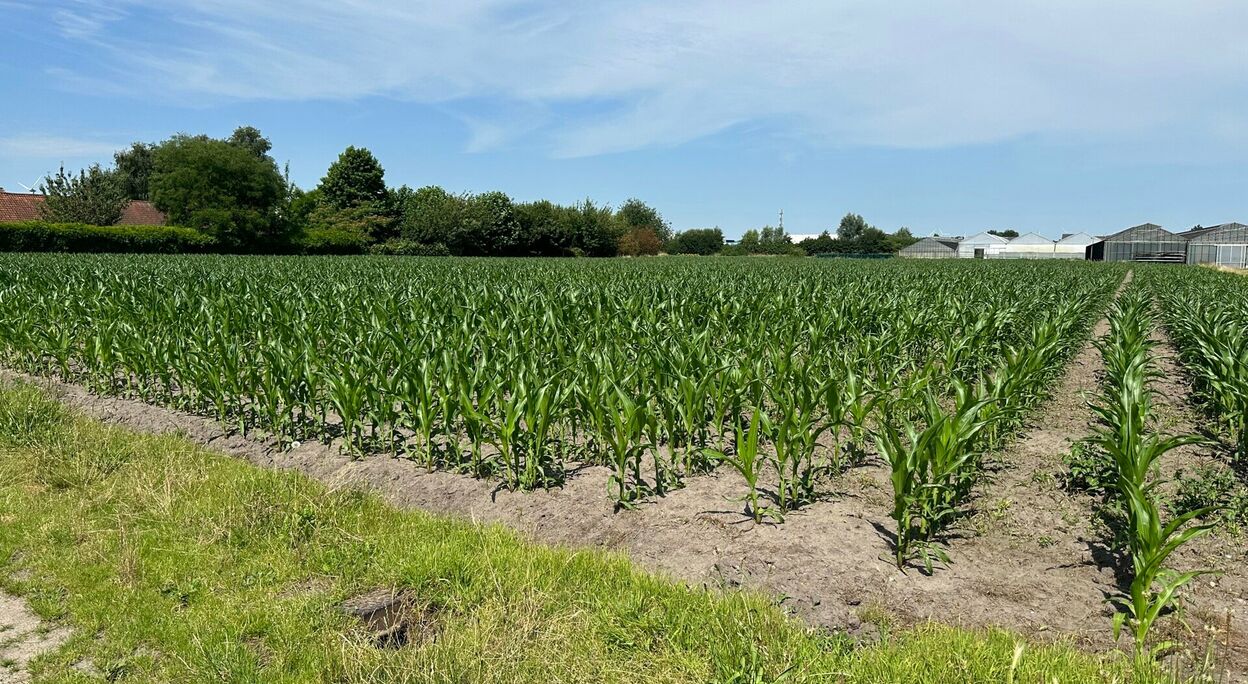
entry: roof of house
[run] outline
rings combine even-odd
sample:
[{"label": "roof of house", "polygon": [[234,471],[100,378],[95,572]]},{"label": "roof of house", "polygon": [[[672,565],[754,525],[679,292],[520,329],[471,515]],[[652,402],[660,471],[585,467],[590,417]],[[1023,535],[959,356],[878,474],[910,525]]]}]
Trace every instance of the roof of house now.
[{"label": "roof of house", "polygon": [[[40,207],[45,199],[45,195],[34,193],[11,193],[0,190],[0,223],[7,223],[29,221],[36,221],[41,219]],[[129,202],[124,208],[117,225],[165,225],[166,216],[148,201],[135,200]]]},{"label": "roof of house", "polygon": [[14,222],[38,220],[39,216],[39,207],[42,203],[44,198],[42,194],[24,193],[8,193],[0,189],[0,222]]}]

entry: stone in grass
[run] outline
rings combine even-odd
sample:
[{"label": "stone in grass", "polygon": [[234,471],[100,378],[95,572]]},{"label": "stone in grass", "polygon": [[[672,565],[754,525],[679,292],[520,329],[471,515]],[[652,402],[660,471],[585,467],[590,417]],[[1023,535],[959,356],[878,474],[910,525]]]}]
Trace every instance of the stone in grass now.
[{"label": "stone in grass", "polygon": [[418,645],[430,641],[436,636],[437,624],[436,610],[430,605],[420,605],[412,591],[381,588],[369,591],[343,601],[342,610],[347,614],[357,618],[378,648],[397,648],[410,644]]}]

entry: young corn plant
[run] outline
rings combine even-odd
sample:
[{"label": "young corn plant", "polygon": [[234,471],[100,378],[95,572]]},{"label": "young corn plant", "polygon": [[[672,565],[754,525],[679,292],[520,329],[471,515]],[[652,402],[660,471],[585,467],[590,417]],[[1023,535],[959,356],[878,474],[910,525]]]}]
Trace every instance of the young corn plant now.
[{"label": "young corn plant", "polygon": [[748,426],[737,425],[735,429],[736,437],[736,450],[730,455],[720,451],[711,452],[718,460],[729,465],[745,479],[748,490],[743,499],[746,505],[746,514],[751,516],[755,523],[761,523],[767,518],[781,523],[783,518],[781,513],[763,503],[759,488],[760,481],[767,461],[760,449],[760,436],[770,430],[769,420],[757,407],[752,413]]},{"label": "young corn plant", "polygon": [[1126,511],[1126,534],[1133,575],[1126,596],[1113,599],[1125,610],[1115,615],[1114,632],[1116,639],[1125,624],[1133,631],[1136,657],[1152,656],[1170,644],[1157,644],[1150,652],[1147,639],[1159,616],[1177,602],[1179,589],[1210,570],[1201,569],[1179,572],[1165,565],[1172,554],[1188,542],[1208,532],[1213,524],[1192,524],[1214,510],[1210,508],[1191,511],[1164,523],[1157,491],[1160,482],[1155,476],[1155,464],[1162,455],[1183,445],[1203,442],[1203,438],[1187,435],[1169,436],[1153,433],[1150,425],[1152,394],[1149,382],[1158,375],[1151,362],[1151,301],[1139,288],[1126,291],[1111,310],[1109,336],[1097,342],[1105,362],[1106,377],[1100,398],[1091,406],[1102,423],[1093,441],[1112,460],[1114,467],[1113,489]]}]

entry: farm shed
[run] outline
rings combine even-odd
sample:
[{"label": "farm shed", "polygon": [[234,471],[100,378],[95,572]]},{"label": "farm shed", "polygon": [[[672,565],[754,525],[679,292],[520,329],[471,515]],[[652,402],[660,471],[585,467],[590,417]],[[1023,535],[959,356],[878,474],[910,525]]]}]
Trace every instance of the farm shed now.
[{"label": "farm shed", "polygon": [[1055,244],[1053,240],[1033,232],[1029,232],[1012,239],[1005,245],[1005,249],[1001,256],[1003,258],[1038,258],[1042,259],[1053,258],[1055,254]]},{"label": "farm shed", "polygon": [[1232,222],[1204,229],[1193,230],[1183,234],[1188,237],[1187,264],[1212,264],[1242,268],[1248,267],[1248,226],[1240,223]]},{"label": "farm shed", "polygon": [[954,238],[927,237],[898,251],[898,256],[905,258],[956,258],[958,254],[958,248],[959,240]]},{"label": "farm shed", "polygon": [[1087,233],[1082,232],[1071,234],[1064,234],[1061,239],[1056,242],[1054,249],[1056,258],[1073,259],[1084,259],[1087,247],[1099,241],[1099,239]]},{"label": "farm shed", "polygon": [[962,240],[958,247],[958,258],[998,258],[1004,255],[1009,239],[986,232],[982,232]]},{"label": "farm shed", "polygon": [[1155,224],[1147,223],[1129,228],[1109,236],[1100,241],[1088,246],[1086,253],[1089,260],[1102,261],[1131,261],[1165,263],[1185,263],[1187,250],[1187,240]]}]

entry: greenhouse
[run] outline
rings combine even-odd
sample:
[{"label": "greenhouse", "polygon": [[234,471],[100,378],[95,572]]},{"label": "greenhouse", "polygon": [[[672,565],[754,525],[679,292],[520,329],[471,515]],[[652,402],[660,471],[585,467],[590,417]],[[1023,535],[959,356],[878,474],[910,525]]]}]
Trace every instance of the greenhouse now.
[{"label": "greenhouse", "polygon": [[1240,268],[1248,267],[1248,226],[1235,222],[1191,231],[1184,235],[1188,235],[1187,264],[1212,264]]},{"label": "greenhouse", "polygon": [[956,258],[959,238],[927,237],[898,251],[898,256],[905,258]]},{"label": "greenhouse", "polygon": [[1069,259],[1084,259],[1087,247],[1099,241],[1098,238],[1085,232],[1070,234],[1064,234],[1061,239],[1057,241],[1054,247],[1055,257]]},{"label": "greenhouse", "polygon": [[1009,239],[987,232],[983,232],[960,241],[956,254],[960,258],[974,258],[978,259],[993,258],[999,258],[1004,255]]},{"label": "greenhouse", "polygon": [[1171,232],[1155,224],[1146,223],[1116,233],[1088,246],[1086,250],[1087,259],[1097,261],[1131,261],[1165,263],[1184,263],[1187,255],[1187,241],[1184,237]]},{"label": "greenhouse", "polygon": [[1003,258],[1015,258],[1044,259],[1055,258],[1055,242],[1051,239],[1035,233],[1030,232],[1009,240],[1005,247],[1005,251],[999,255]]}]

